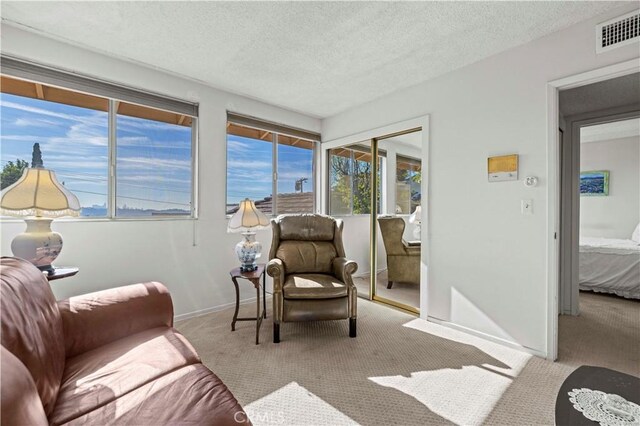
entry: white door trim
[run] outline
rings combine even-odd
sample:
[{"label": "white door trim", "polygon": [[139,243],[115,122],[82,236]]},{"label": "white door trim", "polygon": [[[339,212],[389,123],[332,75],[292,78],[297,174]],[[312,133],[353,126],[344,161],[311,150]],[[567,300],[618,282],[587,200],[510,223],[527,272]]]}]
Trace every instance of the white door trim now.
[{"label": "white door trim", "polygon": [[640,71],[640,58],[631,60],[590,71],[566,77],[549,82],[547,86],[547,172],[548,179],[547,192],[548,205],[547,216],[547,346],[546,351],[548,360],[557,360],[558,342],[558,298],[559,284],[558,280],[559,260],[558,240],[555,234],[559,232],[559,181],[558,174],[559,170],[558,141],[559,115],[558,91],[582,86]]}]

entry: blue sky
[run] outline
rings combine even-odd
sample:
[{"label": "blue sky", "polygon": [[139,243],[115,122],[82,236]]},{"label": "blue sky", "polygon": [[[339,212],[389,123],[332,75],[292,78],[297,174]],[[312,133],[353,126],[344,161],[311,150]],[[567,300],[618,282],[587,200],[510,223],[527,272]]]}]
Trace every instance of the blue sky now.
[{"label": "blue sky", "polygon": [[[232,135],[228,135],[227,140],[227,204],[237,203],[247,197],[253,200],[259,200],[271,195],[273,191],[272,186],[273,167],[272,162],[272,145],[271,141],[265,141]],[[309,192],[313,190],[312,176],[313,164],[313,150],[288,145],[278,144],[278,193],[295,193],[295,181],[301,178],[309,179],[304,184],[304,191]]]},{"label": "blue sky", "polygon": [[[0,98],[1,133],[0,161],[3,167],[8,161],[19,159],[30,161],[33,143],[40,143],[44,166],[55,171],[59,181],[78,196],[82,206],[103,205],[107,203],[108,161],[108,117],[106,112],[93,110],[1,93]],[[117,206],[160,210],[174,208],[189,210],[191,187],[191,128],[121,115],[117,117]]]}]

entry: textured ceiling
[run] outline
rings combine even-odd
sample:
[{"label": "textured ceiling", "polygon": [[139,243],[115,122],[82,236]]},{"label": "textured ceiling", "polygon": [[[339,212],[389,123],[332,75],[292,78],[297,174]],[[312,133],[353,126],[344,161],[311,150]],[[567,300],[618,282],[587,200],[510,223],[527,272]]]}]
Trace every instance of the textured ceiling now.
[{"label": "textured ceiling", "polygon": [[640,72],[627,75],[567,90],[561,91],[559,98],[559,107],[562,114],[566,117],[573,115],[636,104],[640,105]]},{"label": "textured ceiling", "polygon": [[198,80],[219,88],[318,117],[326,117],[396,91],[422,82],[505,50],[551,33],[630,2],[230,2],[22,2],[2,1],[2,21],[121,58],[131,60]]},{"label": "textured ceiling", "polygon": [[633,118],[635,119],[624,120],[583,127],[580,130],[580,143],[586,143],[604,141],[614,141],[627,138],[635,138],[640,143],[640,118]]}]

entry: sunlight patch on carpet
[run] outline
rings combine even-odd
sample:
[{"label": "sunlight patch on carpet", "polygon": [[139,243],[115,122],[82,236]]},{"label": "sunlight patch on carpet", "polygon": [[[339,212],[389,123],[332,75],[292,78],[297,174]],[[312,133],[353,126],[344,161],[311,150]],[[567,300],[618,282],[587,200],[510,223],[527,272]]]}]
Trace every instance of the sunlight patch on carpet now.
[{"label": "sunlight patch on carpet", "polygon": [[409,378],[401,375],[368,378],[373,382],[383,386],[395,389],[415,398],[433,412],[457,424],[473,425],[482,424],[510,385],[526,365],[531,355],[468,334],[431,323],[421,319],[414,319],[403,326],[459,343],[475,347],[485,353],[496,361],[477,365],[468,365],[458,369],[447,368],[431,371],[412,372]]},{"label": "sunlight patch on carpet", "polygon": [[441,338],[468,345],[474,346],[496,360],[499,365],[489,364],[483,364],[484,367],[512,377],[517,377],[532,356],[532,355],[519,350],[507,347],[467,333],[446,327],[421,319],[416,319],[403,324],[403,326],[427,333]]},{"label": "sunlight patch on carpet", "polygon": [[312,424],[317,425],[358,425],[353,420],[300,385],[296,382],[291,382],[285,386],[247,405],[245,411],[254,426],[279,424],[296,425]]},{"label": "sunlight patch on carpet", "polygon": [[444,369],[411,373],[410,377],[397,376],[377,377],[371,377],[370,380],[382,386],[393,388],[413,397],[433,412],[457,424],[468,425],[482,424],[511,382],[511,379],[476,366],[466,366],[461,369]]}]

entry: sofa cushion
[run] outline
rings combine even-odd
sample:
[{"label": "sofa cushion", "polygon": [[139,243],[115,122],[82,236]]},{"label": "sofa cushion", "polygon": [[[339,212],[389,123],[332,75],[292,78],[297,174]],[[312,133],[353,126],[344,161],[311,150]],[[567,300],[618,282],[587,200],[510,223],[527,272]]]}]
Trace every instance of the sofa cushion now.
[{"label": "sofa cushion", "polygon": [[0,410],[2,422],[6,425],[29,425],[33,426],[42,425],[48,425],[48,421],[41,401],[34,382],[31,375],[23,364],[10,352],[2,346],[0,346],[1,350],[0,360],[1,366],[2,384],[0,387],[1,405]]},{"label": "sofa cushion", "polygon": [[50,418],[51,424],[62,424],[87,413],[122,396],[135,389],[170,372],[191,364],[198,363],[200,359],[191,344],[176,330],[166,327],[158,327],[138,333],[68,359],[55,409]]},{"label": "sofa cushion", "polygon": [[84,425],[88,424],[103,425],[113,424],[124,425],[211,425],[222,426],[248,423],[246,414],[228,389],[217,376],[201,364],[194,364],[174,371],[155,380],[82,416],[71,421],[68,425]]},{"label": "sofa cushion", "polygon": [[29,262],[16,258],[2,258],[0,273],[1,279],[0,300],[1,344],[22,362],[31,375],[47,415],[53,411],[65,364],[65,353],[62,321],[55,298],[43,273]]},{"label": "sofa cushion", "polygon": [[282,260],[287,274],[298,273],[322,273],[327,274],[332,272],[332,260],[338,256],[335,247],[332,242],[318,241],[319,242],[305,241],[281,241],[276,253],[276,257]]},{"label": "sofa cushion", "polygon": [[295,275],[288,275],[283,287],[284,297],[287,299],[323,299],[345,297],[347,296],[347,289],[346,285],[333,276],[325,274],[299,274]]}]

